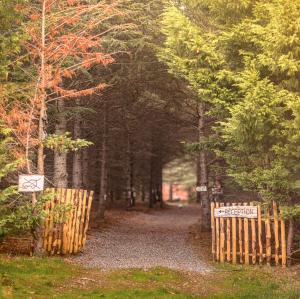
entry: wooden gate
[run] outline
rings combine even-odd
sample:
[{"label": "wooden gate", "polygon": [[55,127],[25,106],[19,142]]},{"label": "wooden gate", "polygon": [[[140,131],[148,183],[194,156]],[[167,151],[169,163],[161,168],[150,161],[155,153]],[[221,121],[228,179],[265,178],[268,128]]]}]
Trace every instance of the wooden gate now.
[{"label": "wooden gate", "polygon": [[[286,268],[287,257],[286,250],[286,239],[285,224],[284,220],[280,218],[277,205],[274,202],[272,207],[262,211],[261,205],[247,204],[238,204],[211,203],[211,217],[212,239],[212,249],[213,259],[222,263],[226,261],[234,264],[239,263],[248,265],[251,264],[262,264],[265,262],[270,266],[273,262],[276,266],[280,264]],[[238,206],[248,206],[257,207],[257,217],[252,218],[244,217],[236,217],[232,215],[228,218],[225,214],[220,217],[216,217],[215,211],[221,213],[219,207],[236,207]]]},{"label": "wooden gate", "polygon": [[45,204],[45,211],[47,215],[43,227],[43,246],[46,252],[51,255],[58,254],[68,254],[77,253],[84,248],[86,240],[86,234],[88,229],[90,212],[93,196],[93,191],[60,188],[56,189],[49,189],[51,199]]}]

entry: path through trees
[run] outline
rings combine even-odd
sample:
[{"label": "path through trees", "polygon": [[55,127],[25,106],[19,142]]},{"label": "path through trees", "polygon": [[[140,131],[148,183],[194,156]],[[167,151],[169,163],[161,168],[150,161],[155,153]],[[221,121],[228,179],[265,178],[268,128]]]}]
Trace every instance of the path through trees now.
[{"label": "path through trees", "polygon": [[86,249],[82,255],[73,258],[74,261],[83,265],[90,267],[98,267],[107,269],[122,268],[142,268],[146,269],[159,266],[179,270],[201,272],[209,271],[210,267],[205,263],[197,253],[197,251],[189,241],[189,234],[191,226],[199,222],[200,209],[199,205],[192,204],[184,207],[172,206],[162,210],[153,210],[150,212],[122,212],[114,210],[107,215],[109,219],[114,218],[114,223],[107,228],[91,231]]}]

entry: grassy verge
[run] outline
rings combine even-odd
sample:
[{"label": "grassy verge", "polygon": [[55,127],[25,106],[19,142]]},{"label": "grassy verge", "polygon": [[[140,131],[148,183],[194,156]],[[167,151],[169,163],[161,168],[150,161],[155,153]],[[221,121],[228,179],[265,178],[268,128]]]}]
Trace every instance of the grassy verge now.
[{"label": "grassy verge", "polygon": [[185,298],[227,299],[258,298],[275,299],[293,298],[298,299],[300,295],[300,287],[297,277],[299,273],[290,270],[274,269],[268,269],[256,267],[243,268],[230,266],[218,267],[215,272],[206,274],[184,273],[161,268],[147,270],[131,269],[106,272],[97,270],[90,270],[69,264],[58,258],[30,258],[20,257],[12,258],[0,255],[0,298],[101,298],[123,298],[145,298],[166,299],[171,298],[178,299]]}]

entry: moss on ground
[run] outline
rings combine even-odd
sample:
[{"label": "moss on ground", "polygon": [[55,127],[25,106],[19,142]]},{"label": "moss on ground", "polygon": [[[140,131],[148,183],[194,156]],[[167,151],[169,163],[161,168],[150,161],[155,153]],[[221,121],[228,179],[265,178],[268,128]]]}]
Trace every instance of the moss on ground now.
[{"label": "moss on ground", "polygon": [[89,270],[68,263],[59,258],[33,258],[0,256],[0,298],[105,298],[109,299],[116,298],[124,299],[128,298],[177,299],[192,299],[196,298],[211,299],[238,299],[255,298],[298,299],[300,295],[300,288],[297,275],[290,270],[272,269],[253,267],[226,266],[217,268],[215,272],[206,274],[185,273],[162,268],[156,268],[147,270],[135,269],[125,269],[110,271]]}]

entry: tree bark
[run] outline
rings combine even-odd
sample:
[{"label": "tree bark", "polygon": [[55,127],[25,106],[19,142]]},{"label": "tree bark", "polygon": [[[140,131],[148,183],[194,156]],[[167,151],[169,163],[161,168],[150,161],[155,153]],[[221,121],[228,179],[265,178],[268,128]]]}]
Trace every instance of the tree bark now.
[{"label": "tree bark", "polygon": [[134,191],[134,166],[132,150],[131,137],[129,129],[127,129],[127,166],[126,175],[127,195],[127,207],[129,208],[134,206],[135,204]]},{"label": "tree bark", "polygon": [[98,219],[103,219],[105,215],[106,204],[107,194],[107,105],[105,101],[104,106],[103,127],[102,145],[101,148],[101,160],[100,181],[99,198],[98,215]]},{"label": "tree bark", "polygon": [[89,188],[89,150],[88,148],[84,148],[82,151],[82,185],[84,189],[88,190]]},{"label": "tree bark", "polygon": [[[208,173],[207,156],[205,150],[200,151],[198,159],[199,163],[198,168],[199,166],[199,175],[200,185],[207,187],[206,191],[200,193],[201,199],[201,231],[210,231],[210,206],[208,189]],[[205,130],[204,132],[205,124],[205,105],[202,103],[198,103],[198,117],[199,115],[198,126],[199,142],[202,142],[205,137]]]},{"label": "tree bark", "polygon": [[169,201],[172,202],[173,200],[173,182],[170,182],[169,187]]},{"label": "tree bark", "polygon": [[[62,153],[55,151],[54,154],[54,173],[53,180],[55,187],[60,188],[67,188],[68,186],[67,160],[67,153]],[[58,100],[57,103],[57,120],[55,126],[55,134],[57,135],[61,135],[65,133],[66,133],[67,127],[67,121],[65,115],[61,112],[64,112],[65,105],[63,100]]]},{"label": "tree bark", "polygon": [[[73,157],[73,163],[72,182],[72,186],[77,189],[82,188],[82,165],[81,161],[82,153],[80,150],[74,152]],[[81,118],[79,114],[77,114],[74,121],[74,139],[77,139],[81,137]],[[80,100],[76,98],[76,103],[79,107],[80,103]]]},{"label": "tree bark", "polygon": [[[38,134],[38,141],[39,141],[37,157],[37,166],[38,174],[43,175],[45,174],[44,165],[44,147],[43,143],[45,136],[46,109],[46,94],[45,85],[46,81],[45,66],[45,55],[46,21],[46,0],[43,0],[42,7],[42,11],[41,42],[41,73],[40,71],[41,82],[39,91],[40,105],[39,119]],[[34,232],[34,240],[35,238],[34,250],[36,255],[44,255],[43,243],[43,239],[41,226],[40,222]],[[34,192],[32,199],[33,208],[37,203],[37,196]]]}]

